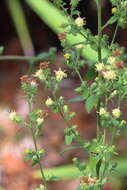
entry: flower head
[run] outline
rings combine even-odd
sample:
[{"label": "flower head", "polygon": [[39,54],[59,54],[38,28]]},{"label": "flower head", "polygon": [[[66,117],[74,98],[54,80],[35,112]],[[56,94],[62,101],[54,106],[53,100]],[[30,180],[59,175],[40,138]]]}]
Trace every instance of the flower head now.
[{"label": "flower head", "polygon": [[54,71],[55,73],[56,79],[57,81],[61,81],[63,79],[67,77],[67,75],[64,70],[63,72],[60,67],[58,71]]},{"label": "flower head", "polygon": [[51,106],[55,103],[54,102],[49,96],[45,103],[49,108]]},{"label": "flower head", "polygon": [[114,117],[119,118],[121,114],[121,112],[119,108],[116,108],[112,110],[112,113]]},{"label": "flower head", "polygon": [[17,115],[18,114],[14,111],[9,114],[9,119],[13,121],[14,121]]},{"label": "flower head", "polygon": [[42,69],[40,69],[36,71],[35,76],[36,77],[40,79],[41,80],[45,80],[45,77]]},{"label": "flower head", "polygon": [[44,121],[44,119],[39,117],[37,120],[36,120],[38,125],[41,125]]},{"label": "flower head", "polygon": [[64,53],[64,58],[67,59],[68,59],[72,56],[71,55],[70,53],[66,53],[65,55]]},{"label": "flower head", "polygon": [[113,80],[117,78],[115,77],[117,77],[115,72],[112,70],[106,70],[108,71],[103,71],[102,74],[104,78],[108,80]]},{"label": "flower head", "polygon": [[99,63],[95,64],[95,67],[96,71],[100,72],[101,71],[104,69],[104,63]]},{"label": "flower head", "polygon": [[22,118],[18,115],[17,114],[14,110],[13,113],[12,111],[9,115],[9,119],[12,121],[15,121],[17,123],[21,123],[22,122]]},{"label": "flower head", "polygon": [[115,64],[116,60],[116,59],[117,58],[112,56],[108,58],[107,62],[111,64]]},{"label": "flower head", "polygon": [[106,116],[107,114],[107,112],[105,108],[101,107],[99,112],[99,116],[100,115]]},{"label": "flower head", "polygon": [[80,16],[75,19],[75,24],[79,27],[83,27],[86,23],[84,19],[85,18],[81,18]]}]

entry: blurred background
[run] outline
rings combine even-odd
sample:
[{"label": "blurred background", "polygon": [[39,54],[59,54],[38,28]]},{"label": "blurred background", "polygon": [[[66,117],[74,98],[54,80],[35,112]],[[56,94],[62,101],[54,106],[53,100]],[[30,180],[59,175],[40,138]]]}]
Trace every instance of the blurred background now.
[{"label": "blurred background", "polygon": [[[8,117],[10,110],[14,110],[23,116],[27,118],[28,110],[27,102],[23,98],[23,94],[20,88],[20,77],[28,72],[29,66],[26,61],[12,60],[0,60],[0,190],[24,190],[33,190],[40,182],[38,175],[34,175],[37,168],[31,169],[30,163],[23,163],[23,155],[24,149],[34,147],[28,131],[24,130],[21,126],[17,126],[8,119]],[[48,51],[50,47],[57,47],[57,60],[53,64],[53,68],[59,68],[61,65],[60,61],[63,57],[60,43],[57,36],[29,6],[25,0],[0,0],[0,46],[4,46],[4,51],[3,55],[17,55],[34,56],[40,53]],[[50,113],[46,122],[44,132],[44,136],[38,140],[38,146],[46,148],[46,154],[44,159],[42,162],[45,168],[49,168],[61,166],[65,166],[65,171],[71,173],[69,178],[71,178],[72,172],[71,167],[69,172],[66,168],[66,165],[72,164],[72,158],[77,157],[83,161],[86,157],[82,151],[78,150],[69,152],[62,156],[59,154],[64,148],[64,140],[63,131],[66,126],[58,115]],[[88,140],[96,136],[96,128],[95,113],[94,109],[90,115],[85,112],[84,104],[81,102],[76,103],[70,103],[71,110],[77,112],[77,116],[73,122],[80,126],[79,131],[84,139]],[[111,189],[118,190],[126,190],[127,188],[126,184],[127,172],[127,165],[125,159],[127,155],[126,148],[127,131],[125,130],[121,136],[117,139],[116,143],[118,147],[120,167],[120,172],[116,172],[116,176],[113,185],[109,183],[105,188],[105,190]],[[79,5],[79,10],[81,10],[81,16],[86,18],[88,26],[94,34],[96,34],[97,28],[96,9],[94,1],[84,0]],[[80,85],[80,83],[77,77],[69,76],[64,82],[60,93],[67,99],[76,96],[76,93],[72,90]],[[79,184],[78,174],[75,174],[75,179],[70,179],[62,181],[52,182],[49,183],[49,189],[56,190],[60,189],[61,187],[66,190],[75,189]],[[111,14],[111,6],[109,0],[103,0],[103,18],[104,24]],[[48,95],[43,88],[39,88],[39,93],[37,99],[37,104],[43,108],[45,108],[44,103]],[[121,45],[126,47],[127,45],[126,35],[127,31],[125,30],[119,30],[116,40]],[[114,26],[105,29],[105,33],[112,37]],[[34,65],[33,71],[38,68],[39,62]],[[82,74],[83,76],[88,68],[83,68]],[[126,115],[126,107],[122,106],[125,111],[125,117]]]}]

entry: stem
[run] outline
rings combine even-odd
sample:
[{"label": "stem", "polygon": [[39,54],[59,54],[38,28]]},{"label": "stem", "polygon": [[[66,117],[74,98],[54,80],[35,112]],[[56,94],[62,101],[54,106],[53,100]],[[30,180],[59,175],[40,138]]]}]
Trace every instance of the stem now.
[{"label": "stem", "polygon": [[[101,0],[98,0],[97,8],[98,20],[98,62],[102,62],[102,58],[101,45],[102,31],[101,26],[102,28],[102,14],[101,9],[102,5],[101,4]],[[99,100],[97,107],[97,139],[99,139],[100,135],[100,129],[101,125],[99,112],[100,110],[100,106],[101,100]]]},{"label": "stem", "polygon": [[111,46],[114,42],[118,31],[118,23],[117,23],[114,33],[113,38],[111,42]]},{"label": "stem", "polygon": [[[39,167],[40,167],[40,170],[42,178],[42,182],[44,183],[45,189],[47,189],[46,178],[44,174],[43,169],[41,163],[40,157],[37,155]],[[32,137],[34,145],[35,151],[38,152],[37,141],[36,143],[36,138],[34,130],[32,123],[31,121],[31,129]],[[32,110],[31,102],[28,100],[29,110],[30,113]]]},{"label": "stem", "polygon": [[83,79],[79,71],[76,69],[76,72],[81,82],[84,83]]},{"label": "stem", "polygon": [[9,55],[9,56],[4,55],[6,56],[1,55],[3,56],[0,56],[0,60],[4,60],[2,61],[6,60],[10,60],[14,61],[12,60],[25,61],[32,61],[36,60],[36,57],[24,56],[16,56],[18,55],[13,56]]}]

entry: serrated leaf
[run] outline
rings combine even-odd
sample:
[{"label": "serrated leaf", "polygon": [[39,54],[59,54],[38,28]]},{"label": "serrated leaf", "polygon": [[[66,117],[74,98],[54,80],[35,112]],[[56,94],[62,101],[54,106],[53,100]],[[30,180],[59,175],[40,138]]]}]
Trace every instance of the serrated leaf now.
[{"label": "serrated leaf", "polygon": [[70,99],[69,102],[76,102],[83,101],[84,100],[84,96],[77,96],[75,97]]},{"label": "serrated leaf", "polygon": [[88,97],[85,104],[86,110],[89,114],[90,112],[91,111],[94,106],[95,108],[98,102],[99,98],[100,97],[93,95],[92,95]]}]

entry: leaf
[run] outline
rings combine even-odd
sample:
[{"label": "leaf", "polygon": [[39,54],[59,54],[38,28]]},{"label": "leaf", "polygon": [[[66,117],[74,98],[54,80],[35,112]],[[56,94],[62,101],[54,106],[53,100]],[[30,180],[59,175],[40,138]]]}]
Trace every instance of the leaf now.
[{"label": "leaf", "polygon": [[85,80],[90,80],[94,79],[95,75],[96,77],[95,69],[92,67],[90,68],[89,69],[85,76]]},{"label": "leaf", "polygon": [[89,114],[90,112],[94,106],[95,108],[98,102],[99,98],[100,97],[93,95],[91,95],[91,97],[90,95],[86,101],[85,106],[86,106],[86,110]]},{"label": "leaf", "polygon": [[89,88],[85,88],[87,89],[84,89],[83,94],[84,99],[87,99],[90,93],[90,92]]},{"label": "leaf", "polygon": [[26,161],[30,160],[33,156],[32,154],[28,154],[24,157],[24,161]]},{"label": "leaf", "polygon": [[73,135],[65,135],[65,143],[66,145],[70,145],[71,144],[73,139]]},{"label": "leaf", "polygon": [[62,154],[66,153],[65,152],[73,150],[79,148],[83,148],[83,146],[79,145],[75,146],[72,146],[65,149],[60,153]]},{"label": "leaf", "polygon": [[76,8],[79,2],[79,0],[71,0],[70,5],[71,3],[72,7]]},{"label": "leaf", "polygon": [[96,170],[97,178],[99,178],[100,169],[102,161],[102,159],[101,159],[97,162],[96,166]]},{"label": "leaf", "polygon": [[109,19],[108,24],[112,25],[110,24],[112,24],[116,22],[117,21],[117,17],[113,16]]},{"label": "leaf", "polygon": [[75,97],[70,99],[69,102],[74,102],[83,101],[84,100],[84,96],[77,96]]}]

